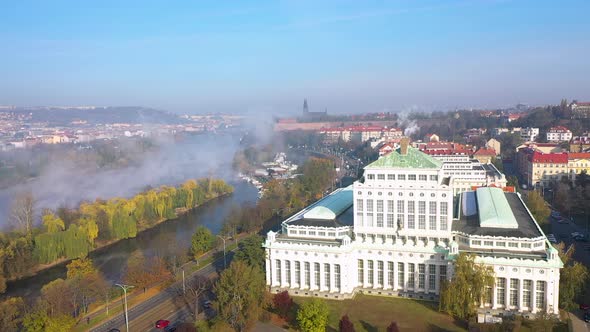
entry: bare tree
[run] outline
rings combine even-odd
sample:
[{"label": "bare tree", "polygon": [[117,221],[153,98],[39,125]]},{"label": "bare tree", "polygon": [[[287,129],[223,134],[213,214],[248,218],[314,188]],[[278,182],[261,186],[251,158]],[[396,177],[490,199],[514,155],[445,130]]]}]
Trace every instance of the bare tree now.
[{"label": "bare tree", "polygon": [[[179,286],[178,291],[182,295],[185,302],[189,308],[193,309],[195,320],[197,320],[199,313],[199,300],[204,293],[211,289],[212,284],[210,279],[205,276],[199,275],[192,278],[188,279],[185,284],[185,291],[183,292],[182,284]],[[194,308],[190,307],[194,306]]]},{"label": "bare tree", "polygon": [[35,202],[31,191],[26,191],[24,192],[17,193],[12,203],[10,219],[15,225],[19,231],[24,231],[29,237],[32,233],[34,218],[34,206]]}]

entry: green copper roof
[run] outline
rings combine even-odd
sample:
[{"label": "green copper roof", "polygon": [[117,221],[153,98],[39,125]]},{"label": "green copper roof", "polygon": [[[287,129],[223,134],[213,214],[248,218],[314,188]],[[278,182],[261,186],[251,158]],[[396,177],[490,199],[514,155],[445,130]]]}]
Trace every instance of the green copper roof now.
[{"label": "green copper roof", "polygon": [[442,167],[442,162],[412,147],[408,147],[407,155],[402,155],[399,153],[399,149],[379,158],[379,159],[365,167],[366,168],[417,168],[438,169]]},{"label": "green copper roof", "polygon": [[513,213],[502,189],[491,187],[483,187],[476,190],[477,203],[479,214],[480,227],[507,228],[512,228],[514,229],[518,228],[518,223]]}]

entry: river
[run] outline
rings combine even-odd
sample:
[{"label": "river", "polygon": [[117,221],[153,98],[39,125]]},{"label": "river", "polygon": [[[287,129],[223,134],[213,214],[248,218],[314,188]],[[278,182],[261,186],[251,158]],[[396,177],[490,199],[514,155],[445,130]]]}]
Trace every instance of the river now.
[{"label": "river", "polygon": [[[249,203],[256,203],[258,192],[254,186],[244,182],[235,182],[231,185],[236,189],[233,194],[213,200],[179,218],[164,222],[139,234],[136,238],[122,240],[114,244],[98,250],[90,254],[90,256],[100,271],[105,275],[106,279],[112,282],[120,282],[128,257],[139,251],[148,257],[155,255],[165,256],[177,254],[181,251],[186,252],[190,245],[190,239],[196,228],[200,225],[207,227],[214,233],[218,233],[224,220],[234,206]],[[6,296],[19,296],[30,298],[37,296],[43,285],[57,278],[66,278],[66,267],[64,263],[42,271],[33,276],[14,281],[8,282]]]}]

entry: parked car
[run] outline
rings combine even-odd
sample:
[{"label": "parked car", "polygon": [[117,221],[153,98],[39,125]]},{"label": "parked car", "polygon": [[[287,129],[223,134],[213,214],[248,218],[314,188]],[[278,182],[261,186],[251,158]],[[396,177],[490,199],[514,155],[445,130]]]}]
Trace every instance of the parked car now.
[{"label": "parked car", "polygon": [[585,312],[583,318],[585,322],[590,322],[590,314],[589,312]]},{"label": "parked car", "polygon": [[558,242],[554,234],[549,234],[548,233],[547,238],[549,241],[549,242],[553,243],[557,243]]},{"label": "parked car", "polygon": [[556,211],[557,210],[552,210],[551,213],[551,217],[556,218],[560,217],[560,212]]},{"label": "parked car", "polygon": [[580,305],[579,303],[579,309],[586,311],[586,310],[590,309],[590,305],[589,305],[585,303],[581,303]]},{"label": "parked car", "polygon": [[158,320],[155,325],[156,328],[161,329],[162,329],[166,327],[170,324],[170,321],[166,320]]},{"label": "parked car", "polygon": [[571,237],[574,238],[579,236],[583,236],[583,234],[579,232],[573,232],[572,234],[571,232]]},{"label": "parked car", "polygon": [[175,332],[177,329],[180,323],[181,322],[175,322],[165,327],[164,331],[167,332]]}]

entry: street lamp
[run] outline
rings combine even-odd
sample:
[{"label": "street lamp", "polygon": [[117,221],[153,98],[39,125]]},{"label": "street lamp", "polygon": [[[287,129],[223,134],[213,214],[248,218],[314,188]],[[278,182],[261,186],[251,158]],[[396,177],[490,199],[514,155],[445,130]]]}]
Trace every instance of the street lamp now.
[{"label": "street lamp", "polygon": [[126,298],[127,290],[132,288],[135,286],[130,285],[118,284],[114,284],[117,286],[122,288],[124,292],[124,303],[125,315],[126,331],[129,332],[128,313],[127,306],[127,302]]},{"label": "street lamp", "polygon": [[224,261],[224,270],[226,267],[226,248],[225,244],[226,239],[219,235],[216,236],[223,240],[223,245]]}]

